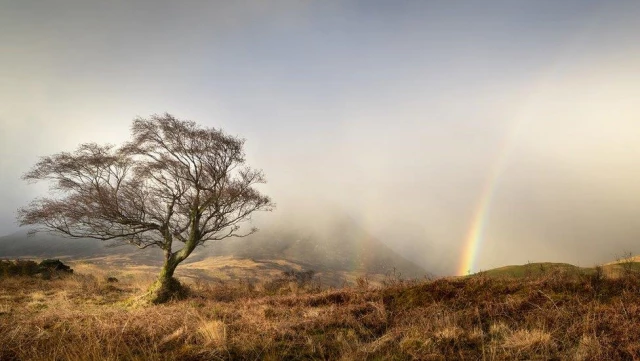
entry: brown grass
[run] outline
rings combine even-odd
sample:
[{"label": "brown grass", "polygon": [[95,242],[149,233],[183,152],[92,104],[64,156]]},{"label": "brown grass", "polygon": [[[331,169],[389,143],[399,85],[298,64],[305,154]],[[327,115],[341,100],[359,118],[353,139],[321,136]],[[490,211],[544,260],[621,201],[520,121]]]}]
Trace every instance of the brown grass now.
[{"label": "brown grass", "polygon": [[520,359],[629,360],[640,359],[640,278],[632,275],[621,278],[595,278],[591,275],[571,276],[560,274],[522,280],[482,277],[414,282],[391,281],[384,287],[361,287],[327,290],[292,283],[280,284],[278,292],[246,282],[192,283],[189,298],[157,306],[134,308],[127,306],[127,300],[141,293],[148,284],[131,277],[120,277],[119,282],[106,282],[107,275],[75,275],[47,280],[29,277],[7,277],[0,279],[0,360],[341,360],[495,360]]}]

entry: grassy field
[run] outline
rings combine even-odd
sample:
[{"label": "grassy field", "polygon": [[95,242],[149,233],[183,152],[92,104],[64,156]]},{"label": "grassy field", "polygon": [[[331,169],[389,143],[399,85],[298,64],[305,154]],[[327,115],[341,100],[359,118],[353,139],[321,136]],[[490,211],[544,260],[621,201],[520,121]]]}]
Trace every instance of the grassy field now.
[{"label": "grassy field", "polygon": [[[235,280],[188,283],[189,293],[185,298],[157,306],[133,307],[130,300],[143,291],[153,279],[144,269],[100,272],[90,267],[79,267],[73,275],[46,280],[38,277],[14,276],[0,278],[0,360],[344,360],[509,360],[513,359],[632,360],[640,358],[640,278],[630,265],[627,272],[608,274],[601,269],[585,271],[547,265],[546,272],[525,272],[517,277],[486,273],[462,278],[408,281],[390,277],[380,286],[373,286],[364,278],[359,278],[356,286],[339,289],[324,289],[312,281],[299,282],[290,277],[278,277],[253,283]],[[106,280],[115,275],[118,282]]]}]

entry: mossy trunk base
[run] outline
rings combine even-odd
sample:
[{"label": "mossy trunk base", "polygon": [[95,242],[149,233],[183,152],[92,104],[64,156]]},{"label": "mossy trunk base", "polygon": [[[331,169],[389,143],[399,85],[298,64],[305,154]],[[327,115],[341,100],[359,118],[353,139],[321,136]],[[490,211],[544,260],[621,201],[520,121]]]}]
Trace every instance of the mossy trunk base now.
[{"label": "mossy trunk base", "polygon": [[143,298],[147,302],[153,304],[160,304],[171,300],[182,299],[186,297],[188,292],[187,288],[182,285],[177,279],[172,277],[167,279],[159,279],[150,286]]}]

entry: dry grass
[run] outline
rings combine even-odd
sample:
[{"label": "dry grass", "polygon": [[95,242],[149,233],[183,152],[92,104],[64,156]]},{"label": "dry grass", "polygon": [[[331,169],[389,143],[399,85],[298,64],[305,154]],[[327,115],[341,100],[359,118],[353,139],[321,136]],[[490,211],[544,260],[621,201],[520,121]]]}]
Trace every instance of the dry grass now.
[{"label": "dry grass", "polygon": [[236,281],[191,284],[190,298],[158,306],[130,308],[126,301],[144,290],[148,282],[118,274],[119,282],[106,282],[113,274],[79,275],[48,280],[26,277],[0,278],[0,360],[379,360],[446,360],[459,359],[482,360],[531,359],[631,360],[640,358],[640,278],[633,276],[617,279],[559,275],[521,280],[482,277],[416,282],[391,281],[384,287],[361,287],[327,290],[296,284],[279,284],[281,290],[274,292],[264,285]]}]

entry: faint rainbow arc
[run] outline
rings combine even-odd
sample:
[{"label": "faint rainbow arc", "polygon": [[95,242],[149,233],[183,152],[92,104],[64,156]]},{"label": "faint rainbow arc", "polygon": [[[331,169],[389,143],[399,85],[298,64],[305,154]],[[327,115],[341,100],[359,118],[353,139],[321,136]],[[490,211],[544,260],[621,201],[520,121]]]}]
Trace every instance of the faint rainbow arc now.
[{"label": "faint rainbow arc", "polygon": [[499,182],[501,176],[504,172],[511,152],[518,134],[523,122],[521,119],[513,128],[500,150],[498,158],[494,163],[485,183],[478,202],[473,213],[471,225],[466,235],[462,258],[457,273],[459,275],[463,275],[475,272],[475,265],[479,249],[483,242],[485,230],[490,217],[490,210]]},{"label": "faint rainbow arc", "polygon": [[561,72],[562,61],[568,58],[568,54],[572,54],[582,41],[586,41],[593,30],[592,26],[598,21],[598,15],[604,5],[593,4],[588,6],[587,20],[583,26],[567,44],[545,73],[541,74],[537,83],[533,86],[533,90],[528,94],[520,111],[516,113],[514,123],[506,137],[497,157],[486,180],[471,219],[471,224],[466,234],[462,255],[458,269],[457,274],[462,275],[476,271],[476,263],[480,248],[484,241],[485,232],[490,216],[490,211],[501,177],[505,171],[511,154],[514,149],[517,138],[523,126],[529,122],[530,110],[534,109],[535,102],[540,94],[544,93],[545,86],[548,86],[555,76]]},{"label": "faint rainbow arc", "polygon": [[544,92],[544,88],[554,76],[558,69],[559,61],[543,75],[539,77],[539,81],[530,93],[526,97],[523,104],[515,115],[514,120],[498,152],[498,156],[494,162],[484,184],[481,195],[473,213],[471,224],[466,234],[462,256],[457,272],[458,276],[476,272],[476,262],[480,248],[483,243],[485,230],[490,217],[490,211],[501,177],[506,170],[509,159],[524,126],[530,122],[531,111],[534,107],[535,103]]},{"label": "faint rainbow arc", "polygon": [[557,72],[559,67],[560,61],[556,62],[540,79],[534,88],[527,96],[520,110],[516,113],[514,122],[502,145],[499,150],[498,156],[493,165],[485,182],[479,199],[473,213],[471,224],[466,234],[462,255],[457,271],[457,275],[463,275],[476,272],[476,263],[481,245],[483,244],[485,232],[490,216],[490,211],[501,177],[505,171],[511,154],[515,148],[515,144],[523,127],[530,121],[529,117],[536,101],[544,91],[544,87],[547,86]]}]

